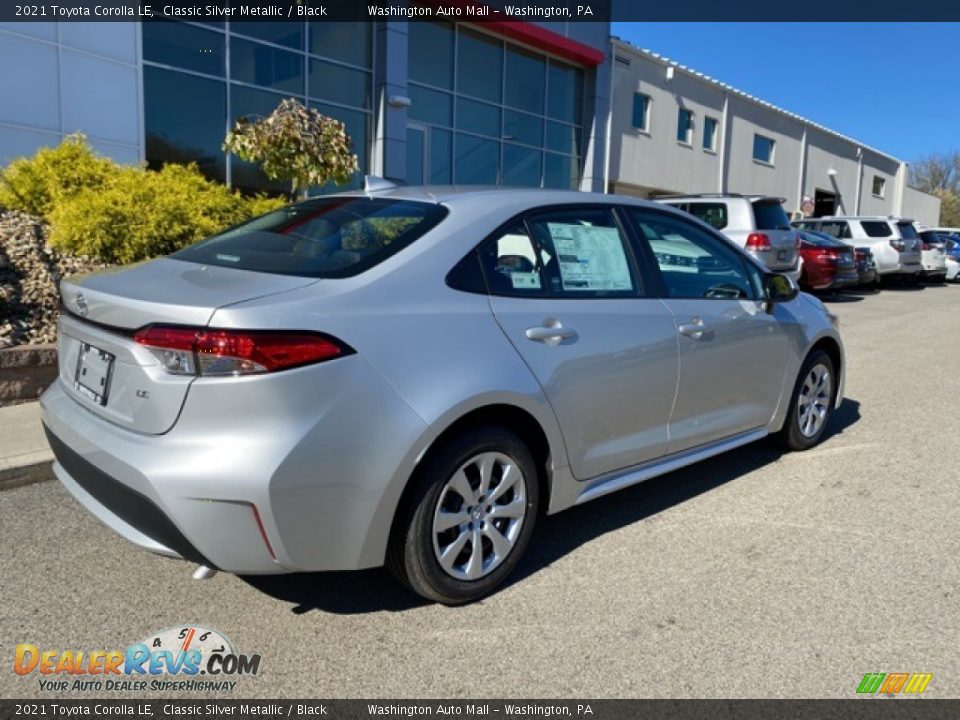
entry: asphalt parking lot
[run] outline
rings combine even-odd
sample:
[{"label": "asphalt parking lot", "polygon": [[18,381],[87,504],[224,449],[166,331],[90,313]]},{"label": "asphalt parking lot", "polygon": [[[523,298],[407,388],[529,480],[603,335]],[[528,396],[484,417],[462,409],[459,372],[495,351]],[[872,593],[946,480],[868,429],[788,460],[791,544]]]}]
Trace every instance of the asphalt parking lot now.
[{"label": "asphalt parking lot", "polygon": [[163,627],[194,622],[221,630],[241,652],[262,654],[261,676],[242,680],[234,696],[251,697],[851,697],[865,672],[932,672],[927,696],[960,697],[960,490],[957,441],[960,436],[960,285],[842,295],[827,302],[840,317],[848,355],[847,400],[834,418],[830,439],[808,453],[783,455],[764,441],[541,521],[529,553],[507,587],[479,604],[457,609],[425,604],[397,587],[385,571],[244,579],[222,574],[209,581],[192,581],[192,566],[141,552],[102,526],[53,481],[0,492],[0,636],[4,640],[0,697],[54,696],[39,691],[36,676],[18,677],[10,670],[14,644],[28,642],[50,649],[120,649]]}]

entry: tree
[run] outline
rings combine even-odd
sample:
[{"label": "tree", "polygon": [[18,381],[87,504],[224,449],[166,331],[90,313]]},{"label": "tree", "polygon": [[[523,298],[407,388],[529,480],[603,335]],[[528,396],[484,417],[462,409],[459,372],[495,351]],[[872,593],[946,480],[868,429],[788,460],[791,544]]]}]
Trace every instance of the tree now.
[{"label": "tree", "polygon": [[924,192],[935,194],[939,191],[947,191],[953,193],[960,193],[960,151],[955,151],[951,153],[935,154],[924,157],[910,165],[910,185]]},{"label": "tree", "polygon": [[292,196],[304,198],[310,185],[323,185],[331,181],[340,184],[347,183],[359,167],[357,156],[351,150],[351,140],[342,122],[305,107],[293,98],[283,100],[269,116],[257,118],[250,116],[241,117],[225,138],[223,149],[234,153],[244,161],[258,163],[266,176],[272,180],[292,181]]}]

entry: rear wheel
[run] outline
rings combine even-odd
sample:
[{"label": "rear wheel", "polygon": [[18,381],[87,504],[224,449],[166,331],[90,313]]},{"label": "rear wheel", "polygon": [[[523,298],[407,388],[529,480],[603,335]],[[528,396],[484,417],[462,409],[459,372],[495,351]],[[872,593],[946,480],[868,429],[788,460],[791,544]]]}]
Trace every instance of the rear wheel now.
[{"label": "rear wheel", "polygon": [[797,451],[809,449],[819,443],[829,422],[833,409],[833,401],[836,393],[835,372],[833,361],[827,353],[821,350],[817,350],[809,355],[801,368],[790,403],[790,408],[784,426],[775,438],[786,449]]},{"label": "rear wheel", "polygon": [[514,569],[529,542],[539,504],[537,472],[531,452],[517,435],[503,428],[482,427],[458,436],[426,461],[397,517],[387,562],[388,567],[401,581],[423,597],[445,604],[454,605],[474,601],[492,592]]}]

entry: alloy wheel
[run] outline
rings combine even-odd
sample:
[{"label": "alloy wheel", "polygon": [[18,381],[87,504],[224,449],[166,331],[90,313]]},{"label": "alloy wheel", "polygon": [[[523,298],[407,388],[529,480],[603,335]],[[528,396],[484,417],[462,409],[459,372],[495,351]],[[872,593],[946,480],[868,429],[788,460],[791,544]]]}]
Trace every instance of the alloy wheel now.
[{"label": "alloy wheel", "polygon": [[818,363],[811,368],[805,378],[798,399],[798,412],[797,419],[800,432],[807,438],[815,437],[823,427],[827,416],[832,395],[832,378],[829,370],[823,363]]},{"label": "alloy wheel", "polygon": [[458,580],[475,581],[488,575],[503,562],[515,546],[526,516],[527,504],[525,479],[516,462],[506,455],[498,452],[484,452],[469,459],[448,479],[441,492],[434,513],[432,534],[435,557],[445,573]]}]

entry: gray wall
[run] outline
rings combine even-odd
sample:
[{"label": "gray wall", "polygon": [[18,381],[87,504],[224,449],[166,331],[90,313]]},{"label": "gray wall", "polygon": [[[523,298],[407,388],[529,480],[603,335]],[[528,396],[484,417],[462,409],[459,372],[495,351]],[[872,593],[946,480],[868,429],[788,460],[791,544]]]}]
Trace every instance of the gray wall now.
[{"label": "gray wall", "polygon": [[914,219],[918,223],[931,227],[937,227],[940,223],[940,198],[927,194],[913,188],[906,187],[903,198],[903,216]]},{"label": "gray wall", "polygon": [[[612,40],[614,101],[612,109],[608,188],[616,192],[646,196],[662,193],[729,192],[747,194],[760,193],[785,197],[785,210],[799,214],[804,199],[813,199],[817,189],[838,194],[838,212],[882,215],[899,214],[933,217],[939,213],[939,200],[904,186],[905,164],[738,91],[693,70],[682,68],[617,40]],[[651,97],[649,132],[632,127],[633,99],[637,91]],[[694,140],[692,148],[677,142],[677,113],[680,106],[694,111]],[[721,121],[716,155],[702,149],[704,116],[713,116]],[[774,161],[770,165],[753,160],[753,143],[756,133],[775,140]],[[884,192],[879,196],[872,193],[874,176],[884,178]]]},{"label": "gray wall", "polygon": [[0,166],[16,157],[32,154],[40,147],[58,144],[63,135],[80,130],[98,151],[122,162],[137,162],[143,158],[141,76],[139,68],[140,36],[138,24],[130,22],[78,22],[74,23],[0,23],[0,153]]}]

